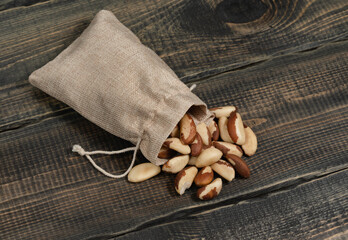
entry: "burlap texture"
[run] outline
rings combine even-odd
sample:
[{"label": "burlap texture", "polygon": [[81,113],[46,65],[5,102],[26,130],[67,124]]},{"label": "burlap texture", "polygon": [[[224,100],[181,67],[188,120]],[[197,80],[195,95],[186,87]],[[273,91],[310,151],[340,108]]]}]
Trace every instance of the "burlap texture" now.
[{"label": "burlap texture", "polygon": [[29,78],[30,83],[52,96],[69,105],[83,116],[107,131],[134,144],[141,138],[140,150],[147,159],[157,165],[163,164],[166,160],[156,158],[162,144],[185,113],[189,110],[196,123],[203,121],[209,123],[212,117],[205,104],[182,83],[171,69],[150,49],[143,45],[131,31],[119,22],[111,12],[103,10],[98,13],[85,31],[66,49],[53,60],[31,74]]}]

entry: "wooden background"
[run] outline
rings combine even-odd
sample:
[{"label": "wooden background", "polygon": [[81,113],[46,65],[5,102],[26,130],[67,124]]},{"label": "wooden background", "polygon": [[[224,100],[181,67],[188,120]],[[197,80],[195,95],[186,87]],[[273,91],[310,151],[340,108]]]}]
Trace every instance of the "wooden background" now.
[{"label": "wooden background", "polygon": [[[1,0],[0,5],[0,190],[0,239],[110,239],[116,237],[123,239],[341,239],[348,238],[348,64],[348,2],[344,0],[193,0],[132,0],[122,1],[100,0]],[[54,58],[82,33],[97,12],[103,8],[112,11],[122,23],[131,29],[145,45],[154,50],[178,75],[188,85],[196,83],[195,93],[211,107],[233,104],[239,107],[242,116],[252,126],[258,137],[259,149],[255,156],[245,159],[253,173],[249,180],[237,179],[225,185],[218,198],[207,202],[197,201],[194,188],[181,197],[176,194],[173,185],[174,175],[162,174],[141,184],[129,184],[126,179],[116,180],[107,178],[92,168],[87,160],[71,152],[71,145],[79,143],[87,149],[118,150],[131,144],[104,131],[88,121],[67,106],[30,85],[27,80],[30,73]],[[121,173],[128,167],[131,152],[118,156],[97,158],[97,163],[112,173]],[[137,163],[146,161],[139,153]]]}]

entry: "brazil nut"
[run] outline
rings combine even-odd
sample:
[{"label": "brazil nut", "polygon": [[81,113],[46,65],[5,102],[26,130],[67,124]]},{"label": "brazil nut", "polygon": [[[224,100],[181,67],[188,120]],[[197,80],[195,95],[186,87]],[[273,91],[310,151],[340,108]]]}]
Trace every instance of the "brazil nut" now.
[{"label": "brazil nut", "polygon": [[209,166],[205,166],[207,167],[204,167],[199,171],[194,180],[195,184],[199,187],[205,186],[212,182],[213,178],[214,178],[214,174],[212,168]]},{"label": "brazil nut", "polygon": [[255,134],[249,126],[244,125],[245,137],[245,142],[242,146],[242,148],[244,152],[247,156],[251,156],[254,155],[257,149],[257,138]]},{"label": "brazil nut", "polygon": [[196,167],[200,168],[203,167],[208,166],[216,162],[222,157],[223,153],[219,150],[212,146],[204,150],[197,158],[196,163]]},{"label": "brazil nut", "polygon": [[187,164],[189,160],[189,155],[180,155],[182,156],[177,156],[168,160],[162,167],[162,171],[168,172],[171,173],[177,173],[183,169]]},{"label": "brazil nut", "polygon": [[175,186],[175,190],[181,195],[183,195],[186,189],[190,188],[198,171],[198,169],[197,168],[193,166],[189,166],[180,171],[177,175],[174,182]]},{"label": "brazil nut", "polygon": [[208,127],[211,134],[212,138],[213,141],[217,141],[218,140],[220,135],[218,126],[216,122],[215,121],[211,121],[211,122]]},{"label": "brazil nut", "polygon": [[232,112],[228,120],[227,127],[229,135],[233,142],[239,145],[243,145],[245,142],[245,135],[244,128],[241,116],[240,115],[238,112]]},{"label": "brazil nut", "polygon": [[191,116],[187,114],[185,114],[183,118],[181,120],[179,124],[180,128],[180,140],[181,140],[183,144],[190,144],[193,142],[196,135],[196,126]]},{"label": "brazil nut", "polygon": [[243,153],[242,149],[238,146],[234,144],[220,141],[214,141],[213,144],[213,146],[223,152],[224,155],[231,154],[238,155],[236,156],[242,157]]},{"label": "brazil nut", "polygon": [[245,178],[249,178],[250,176],[250,170],[248,166],[243,159],[237,156],[232,154],[229,154],[225,156],[227,160],[231,163],[237,173],[241,176]]},{"label": "brazil nut", "polygon": [[214,112],[215,117],[218,118],[225,117],[227,118],[231,113],[232,112],[236,111],[238,109],[234,106],[226,106],[222,107],[218,107],[209,109],[213,114]]},{"label": "brazil nut", "polygon": [[161,168],[151,163],[143,163],[133,167],[130,172],[129,172],[127,177],[129,182],[141,182],[146,180],[155,176],[161,172]]},{"label": "brazil nut", "polygon": [[179,140],[181,139],[175,138],[168,138],[163,144],[164,146],[174,150],[182,154],[189,154],[191,152],[191,148],[187,145],[185,145]]},{"label": "brazil nut", "polygon": [[217,196],[220,192],[222,188],[222,182],[221,178],[217,178],[211,183],[197,190],[197,197],[202,200],[210,200]]},{"label": "brazil nut", "polygon": [[215,163],[211,165],[211,168],[222,177],[228,181],[231,182],[235,177],[235,171],[231,164],[230,163],[223,160],[220,160]]},{"label": "brazil nut", "polygon": [[220,132],[220,136],[223,141],[226,142],[233,143],[233,141],[230,136],[228,130],[227,124],[228,122],[228,118],[224,116],[220,118],[219,119],[218,124]]},{"label": "brazil nut", "polygon": [[211,146],[211,134],[206,124],[202,122],[203,123],[198,124],[196,127],[197,132],[201,137],[204,145],[209,146]]}]

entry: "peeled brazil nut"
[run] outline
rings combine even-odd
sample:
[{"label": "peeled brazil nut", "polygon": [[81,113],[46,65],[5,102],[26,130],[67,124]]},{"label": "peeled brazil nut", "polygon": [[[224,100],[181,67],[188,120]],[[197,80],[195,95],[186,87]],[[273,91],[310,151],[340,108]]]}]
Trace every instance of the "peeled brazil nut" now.
[{"label": "peeled brazil nut", "polygon": [[218,107],[209,109],[213,114],[214,112],[214,114],[216,118],[227,117],[231,114],[231,112],[237,111],[237,108],[234,106],[225,106],[223,107]]},{"label": "peeled brazil nut", "polygon": [[212,146],[202,151],[202,152],[197,158],[196,163],[196,167],[200,168],[203,167],[208,166],[216,162],[222,157],[223,153],[219,150]]},{"label": "peeled brazil nut", "polygon": [[189,160],[189,155],[180,155],[182,156],[177,156],[168,160],[162,167],[162,171],[168,172],[171,173],[177,173],[183,169],[187,164]]},{"label": "peeled brazil nut", "polygon": [[175,151],[165,146],[162,146],[158,154],[158,158],[164,159],[168,159],[174,156],[175,155]]},{"label": "peeled brazil nut", "polygon": [[257,138],[255,134],[250,127],[249,127],[244,124],[245,140],[245,142],[242,146],[242,150],[243,148],[244,152],[247,156],[251,156],[254,155],[257,149]]},{"label": "peeled brazil nut", "polygon": [[180,171],[177,175],[174,182],[176,191],[181,195],[183,195],[186,189],[190,188],[198,171],[198,169],[197,168],[193,166],[189,166]]},{"label": "peeled brazil nut", "polygon": [[225,156],[227,160],[231,163],[237,173],[241,176],[245,178],[249,178],[250,176],[250,170],[248,166],[245,162],[244,160],[237,156],[232,154],[229,154]]},{"label": "peeled brazil nut", "polygon": [[223,152],[224,155],[231,154],[238,155],[236,156],[242,157],[243,153],[242,149],[238,146],[234,144],[220,141],[214,141],[213,144],[213,146]]},{"label": "peeled brazil nut", "polygon": [[180,136],[179,128],[177,124],[172,131],[170,135],[172,137],[179,138]]},{"label": "peeled brazil nut", "polygon": [[201,137],[204,145],[209,146],[211,146],[211,134],[206,124],[202,122],[203,123],[201,123],[196,126],[196,130],[197,132]]},{"label": "peeled brazil nut", "polygon": [[197,157],[193,156],[191,156],[189,160],[188,165],[192,165],[195,166],[197,159]]},{"label": "peeled brazil nut", "polygon": [[245,142],[245,135],[243,123],[240,114],[236,112],[232,112],[228,120],[227,127],[228,128],[228,132],[233,142],[239,145],[243,145]]},{"label": "peeled brazil nut", "polygon": [[217,173],[225,179],[230,182],[235,178],[235,171],[231,164],[223,160],[220,160],[215,163],[211,165],[211,168]]},{"label": "peeled brazil nut", "polygon": [[180,140],[185,144],[190,144],[193,142],[196,135],[196,127],[194,121],[190,115],[186,114],[185,114],[183,118],[181,120],[179,124],[180,126]]},{"label": "peeled brazil nut", "polygon": [[208,127],[212,137],[213,141],[217,141],[219,139],[219,135],[220,135],[218,126],[216,122],[214,121],[212,121]]},{"label": "peeled brazil nut", "polygon": [[128,175],[128,181],[133,182],[141,182],[146,180],[150,178],[155,176],[161,172],[161,168],[151,163],[144,163],[137,165],[131,169],[131,170]]},{"label": "peeled brazil nut", "polygon": [[220,192],[222,188],[222,182],[221,178],[217,178],[211,183],[197,190],[197,197],[202,200],[209,200],[217,196]]},{"label": "peeled brazil nut", "polygon": [[220,136],[222,140],[226,142],[233,143],[233,141],[230,136],[228,130],[227,125],[228,121],[227,117],[223,117],[219,118],[218,124],[220,132]]},{"label": "peeled brazil nut", "polygon": [[190,144],[191,150],[191,156],[198,156],[202,151],[203,144],[202,139],[200,135],[200,134],[197,133],[195,139],[191,145]]},{"label": "peeled brazil nut", "polygon": [[179,138],[168,138],[163,144],[164,146],[174,150],[182,154],[189,154],[191,152],[191,148],[187,145],[185,145],[181,142]]},{"label": "peeled brazil nut", "polygon": [[202,168],[198,173],[194,179],[195,184],[199,187],[205,186],[209,184],[213,180],[214,176],[214,174],[212,168],[209,166],[205,166],[207,167]]}]

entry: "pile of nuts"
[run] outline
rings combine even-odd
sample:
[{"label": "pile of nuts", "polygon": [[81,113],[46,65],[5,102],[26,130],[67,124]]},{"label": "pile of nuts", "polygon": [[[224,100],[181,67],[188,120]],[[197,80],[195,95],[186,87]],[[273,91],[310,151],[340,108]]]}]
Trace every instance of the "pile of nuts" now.
[{"label": "pile of nuts", "polygon": [[[220,192],[222,188],[222,179],[217,177],[214,181],[214,172],[229,182],[235,178],[235,171],[243,178],[249,178],[250,174],[250,170],[248,166],[241,157],[243,153],[247,156],[251,156],[255,154],[257,147],[257,138],[251,128],[242,123],[242,119],[235,106],[226,106],[208,109],[214,114],[215,118],[208,127],[205,123],[201,123],[196,126],[192,118],[189,114],[185,114],[178,124],[171,133],[169,138],[164,143],[157,157],[169,160],[162,166],[162,171],[170,173],[177,174],[175,180],[175,189],[180,195],[184,194],[185,190],[191,187],[193,182],[198,186],[197,197],[202,200],[209,200],[217,196]],[[161,168],[151,163],[145,163],[135,166],[128,175],[129,182],[140,182],[150,178],[160,173]],[[227,160],[221,160],[222,156]]]}]

